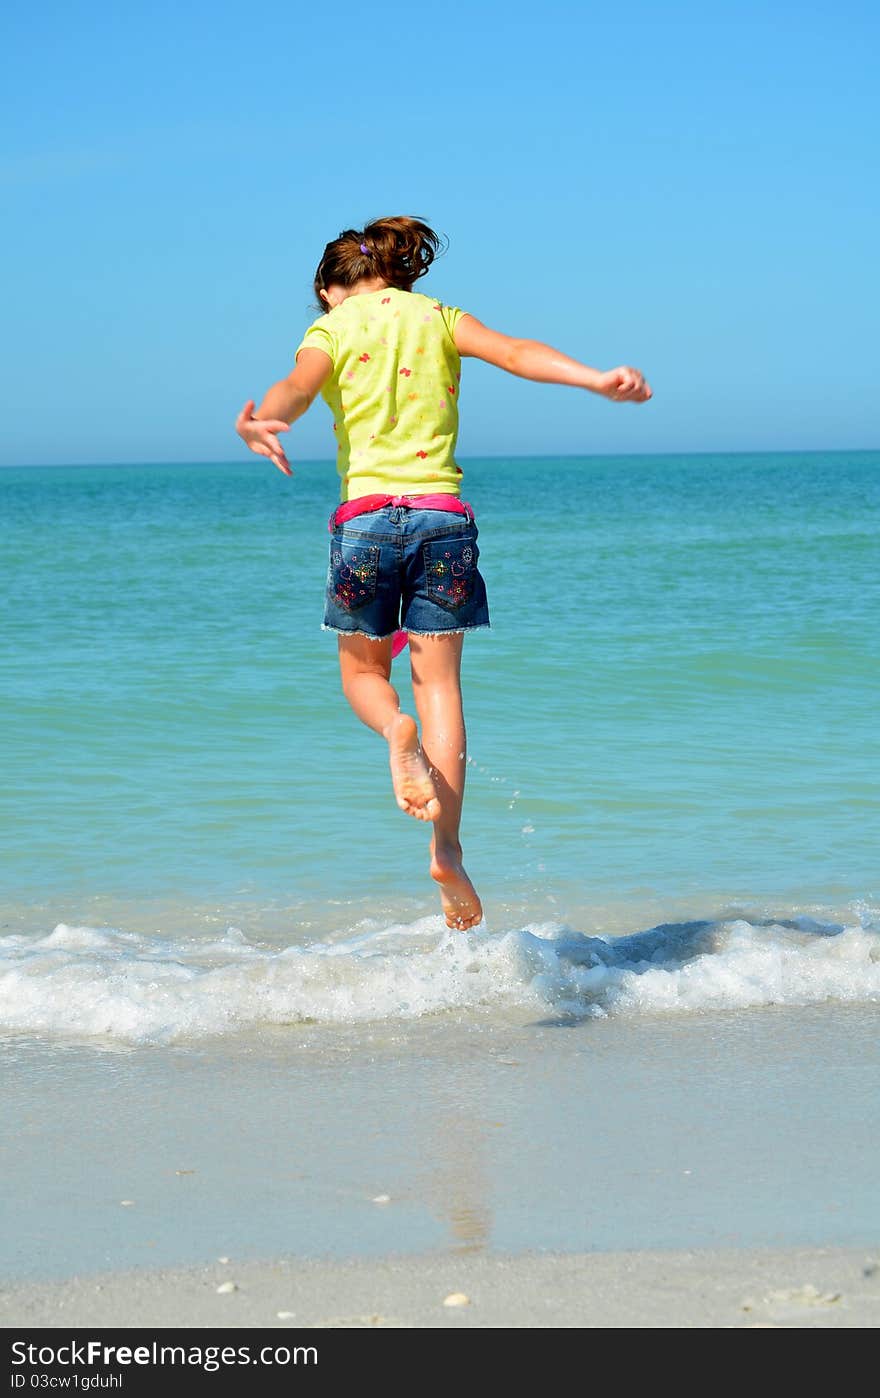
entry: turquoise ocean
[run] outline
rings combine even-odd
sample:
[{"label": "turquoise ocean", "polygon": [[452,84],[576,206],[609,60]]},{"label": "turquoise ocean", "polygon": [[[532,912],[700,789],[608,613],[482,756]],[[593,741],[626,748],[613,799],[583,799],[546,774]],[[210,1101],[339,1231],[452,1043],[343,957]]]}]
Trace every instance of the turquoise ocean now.
[{"label": "turquoise ocean", "polygon": [[[876,994],[877,866],[880,453],[813,453],[469,460],[463,492],[476,508],[493,627],[467,638],[463,671],[470,762],[463,833],[467,866],[485,902],[486,925],[470,940],[481,971],[462,981],[426,872],[426,831],[393,804],[382,742],[356,722],[339,692],[335,639],[320,626],[335,472],[327,462],[298,464],[293,481],[259,462],[10,469],[0,472],[4,769],[2,789],[3,916],[8,998],[0,1003],[4,1027],[165,1040],[281,1021],[387,1018],[537,997],[595,1014],[640,997],[640,949],[618,939],[650,933],[653,957],[675,980],[656,990],[656,1004],[681,1003],[683,969],[726,967],[722,983],[689,990],[695,1001]],[[713,952],[657,931],[683,922],[713,925]],[[741,984],[732,972],[733,943],[771,958]],[[586,941],[595,976],[565,950],[573,938]],[[407,651],[393,666],[405,706],[409,700]],[[843,976],[838,932],[860,939]],[[217,1002],[207,972],[232,978]]]},{"label": "turquoise ocean", "polygon": [[[470,752],[463,836],[467,866],[484,900],[486,923],[466,934],[447,931],[427,871],[427,830],[395,807],[383,743],[356,721],[339,693],[335,636],[320,629],[335,471],[329,463],[296,463],[293,481],[253,458],[232,463],[18,468],[0,470],[2,890],[0,894],[0,1276],[47,1275],[251,1255],[827,1244],[876,1242],[880,965],[880,727],[878,723],[880,452],[465,460],[465,495],[476,509],[493,626],[466,639],[463,677]],[[404,705],[411,704],[407,651],[393,665]]]}]

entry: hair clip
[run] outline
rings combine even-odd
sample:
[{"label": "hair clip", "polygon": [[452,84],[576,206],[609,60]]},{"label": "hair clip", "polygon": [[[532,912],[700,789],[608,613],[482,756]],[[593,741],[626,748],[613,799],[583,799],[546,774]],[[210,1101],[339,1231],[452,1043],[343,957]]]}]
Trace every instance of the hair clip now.
[{"label": "hair clip", "polygon": [[362,242],[360,245],[360,251],[365,254],[367,254],[368,250],[367,246]]}]

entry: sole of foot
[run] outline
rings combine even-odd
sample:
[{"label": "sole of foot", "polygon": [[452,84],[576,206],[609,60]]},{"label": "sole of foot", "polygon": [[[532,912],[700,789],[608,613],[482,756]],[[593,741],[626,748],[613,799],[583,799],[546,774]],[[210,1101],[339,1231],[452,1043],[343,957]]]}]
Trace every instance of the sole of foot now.
[{"label": "sole of foot", "polygon": [[409,714],[397,714],[387,733],[393,789],[399,809],[416,819],[432,822],[440,816],[440,805],[432,778],[420,746],[416,722]]},{"label": "sole of foot", "polygon": [[435,850],[432,854],[431,865],[431,876],[438,885],[442,907],[448,928],[455,930],[467,930],[481,923],[483,912],[481,902],[462,864],[459,853]]}]

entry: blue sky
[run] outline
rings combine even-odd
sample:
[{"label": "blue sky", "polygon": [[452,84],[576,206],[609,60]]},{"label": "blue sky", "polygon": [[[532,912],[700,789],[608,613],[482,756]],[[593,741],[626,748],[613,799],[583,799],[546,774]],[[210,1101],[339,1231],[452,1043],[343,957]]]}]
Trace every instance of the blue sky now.
[{"label": "blue sky", "polygon": [[[303,328],[313,317],[311,278],[324,243],[342,228],[391,211],[424,215],[451,244],[422,287],[506,332],[544,340],[602,368],[629,362],[646,372],[656,396],[646,407],[620,406],[562,388],[532,385],[469,362],[463,380],[461,455],[879,447],[877,357],[880,180],[876,177],[878,10],[872,3],[674,3],[406,6],[203,3],[95,4],[53,2],[9,12],[2,51],[0,175],[4,260],[2,375],[6,401],[0,463],[235,460],[248,455],[231,428],[238,407],[287,371]],[[332,455],[329,413],[319,402],[287,438],[291,459]]]}]

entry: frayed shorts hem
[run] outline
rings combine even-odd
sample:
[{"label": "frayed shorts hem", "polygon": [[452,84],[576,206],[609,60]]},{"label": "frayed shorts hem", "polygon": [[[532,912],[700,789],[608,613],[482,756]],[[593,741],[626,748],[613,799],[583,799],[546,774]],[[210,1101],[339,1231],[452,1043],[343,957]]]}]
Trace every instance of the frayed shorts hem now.
[{"label": "frayed shorts hem", "polygon": [[462,627],[457,627],[445,628],[438,630],[427,630],[423,631],[410,628],[406,628],[408,634],[427,637],[460,634],[465,634],[468,632],[479,629],[490,629],[490,622],[480,622]]},{"label": "frayed shorts hem", "polygon": [[381,641],[393,638],[397,630],[381,635],[377,635],[363,630],[339,628],[333,626],[322,622],[321,631],[333,632],[339,635],[348,636],[360,636],[373,641]]},{"label": "frayed shorts hem", "polygon": [[377,635],[363,630],[338,628],[323,622],[320,630],[346,636],[360,636],[372,641],[383,641],[392,638],[397,634],[397,630],[404,630],[407,635],[430,637],[462,634],[479,629],[490,629],[490,622],[481,622],[463,627],[455,627],[423,631],[410,628],[397,628],[392,632],[381,635]]}]

